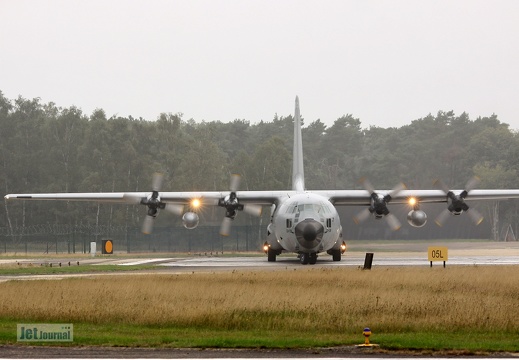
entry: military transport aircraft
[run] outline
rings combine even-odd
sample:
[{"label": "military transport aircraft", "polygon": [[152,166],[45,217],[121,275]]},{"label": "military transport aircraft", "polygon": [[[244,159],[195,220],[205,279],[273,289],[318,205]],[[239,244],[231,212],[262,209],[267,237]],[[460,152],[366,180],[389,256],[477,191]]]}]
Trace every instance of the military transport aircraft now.
[{"label": "military transport aircraft", "polygon": [[271,220],[267,227],[267,233],[264,249],[270,262],[276,261],[276,257],[284,251],[298,254],[301,264],[315,264],[319,253],[327,253],[332,256],[333,261],[340,261],[345,249],[345,244],[342,238],[342,228],[336,206],[353,205],[366,207],[353,219],[357,222],[365,221],[370,215],[378,219],[385,218],[392,229],[397,230],[401,226],[399,220],[389,212],[388,203],[409,203],[412,208],[407,217],[409,224],[415,227],[423,227],[427,220],[427,215],[420,207],[420,203],[447,203],[447,208],[435,220],[440,226],[449,214],[458,215],[466,211],[477,225],[482,221],[481,215],[474,209],[469,207],[465,200],[489,200],[519,198],[519,189],[473,190],[478,181],[470,180],[464,190],[451,190],[440,181],[436,182],[439,189],[433,190],[407,190],[404,185],[399,185],[391,190],[375,190],[368,180],[362,181],[366,190],[324,190],[310,191],[305,188],[305,182],[303,164],[303,150],[299,101],[297,96],[295,102],[292,190],[276,191],[239,191],[239,176],[232,176],[230,190],[218,192],[161,192],[162,177],[157,175],[152,179],[152,192],[69,193],[41,194],[9,194],[4,197],[8,200],[47,200],[82,201],[143,204],[148,208],[142,231],[146,233],[151,232],[154,219],[162,208],[182,216],[183,225],[190,230],[196,228],[199,222],[198,208],[204,205],[213,205],[225,208],[225,215],[220,231],[222,235],[229,235],[230,225],[238,211],[245,211],[252,214],[259,215],[263,206],[271,206]]}]

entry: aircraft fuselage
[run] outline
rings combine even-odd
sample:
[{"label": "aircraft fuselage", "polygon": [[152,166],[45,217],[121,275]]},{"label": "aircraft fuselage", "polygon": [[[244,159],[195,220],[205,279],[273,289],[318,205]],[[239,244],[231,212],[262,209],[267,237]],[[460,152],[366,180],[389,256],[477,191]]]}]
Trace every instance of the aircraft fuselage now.
[{"label": "aircraft fuselage", "polygon": [[339,249],[341,244],[341,234],[342,230],[338,213],[332,203],[326,198],[320,195],[314,194],[309,192],[305,192],[283,199],[276,208],[272,217],[272,221],[269,227],[270,236],[268,241],[269,245],[272,249],[299,253],[300,254],[315,254],[333,249]]}]

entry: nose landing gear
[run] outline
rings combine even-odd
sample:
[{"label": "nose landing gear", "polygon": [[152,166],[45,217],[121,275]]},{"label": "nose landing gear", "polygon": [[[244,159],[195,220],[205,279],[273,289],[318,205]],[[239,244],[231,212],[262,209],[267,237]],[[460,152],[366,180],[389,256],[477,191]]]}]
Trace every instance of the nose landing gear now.
[{"label": "nose landing gear", "polygon": [[299,256],[301,264],[305,265],[309,264],[312,265],[316,264],[317,258],[317,253],[300,253]]}]

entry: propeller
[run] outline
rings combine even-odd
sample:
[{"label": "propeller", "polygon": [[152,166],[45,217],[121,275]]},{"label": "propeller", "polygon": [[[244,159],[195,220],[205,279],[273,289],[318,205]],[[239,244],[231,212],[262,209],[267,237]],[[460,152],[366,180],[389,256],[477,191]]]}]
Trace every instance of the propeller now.
[{"label": "propeller", "polygon": [[230,233],[231,224],[237,213],[237,211],[244,211],[251,215],[257,216],[261,216],[262,207],[258,205],[252,204],[240,204],[236,194],[237,189],[238,190],[241,178],[239,174],[232,174],[230,180],[230,194],[226,196],[218,201],[218,206],[226,208],[226,213],[221,225],[220,234],[227,237]]},{"label": "propeller", "polygon": [[435,222],[438,226],[443,226],[443,224],[451,214],[458,215],[463,212],[467,212],[475,225],[479,225],[483,220],[483,216],[475,209],[469,207],[465,200],[471,190],[475,188],[481,180],[475,176],[469,180],[465,186],[465,189],[458,195],[451,191],[447,185],[442,180],[438,179],[434,181],[434,185],[443,191],[446,195],[448,199],[448,207],[441,212],[436,219]]},{"label": "propeller", "polygon": [[387,204],[400,192],[406,188],[405,184],[401,183],[397,184],[390,192],[383,197],[377,193],[371,183],[365,178],[360,180],[364,187],[370,194],[371,202],[370,206],[362,211],[356,216],[353,219],[357,224],[366,220],[370,215],[374,215],[377,218],[385,217],[386,220],[391,229],[395,231],[401,228],[401,224],[397,217],[390,213]]},{"label": "propeller", "polygon": [[146,205],[148,208],[147,214],[145,218],[141,229],[144,234],[150,234],[153,229],[154,218],[158,215],[159,209],[163,209],[178,215],[182,215],[185,206],[178,204],[167,204],[161,201],[160,192],[163,182],[163,174],[159,173],[154,173],[152,179],[152,192],[148,197],[144,198],[130,193],[124,194],[124,198],[127,202],[132,203]]}]

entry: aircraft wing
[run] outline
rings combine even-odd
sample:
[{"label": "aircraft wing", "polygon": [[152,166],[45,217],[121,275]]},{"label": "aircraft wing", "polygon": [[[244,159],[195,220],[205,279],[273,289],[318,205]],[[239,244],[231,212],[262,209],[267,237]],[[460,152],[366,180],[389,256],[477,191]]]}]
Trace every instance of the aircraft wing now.
[{"label": "aircraft wing", "polygon": [[[151,195],[151,192],[107,192],[105,193],[46,193],[24,194],[11,194],[5,195],[5,200],[43,200],[66,201],[83,201],[117,203],[127,203],[129,198],[145,198]],[[327,197],[335,205],[369,205],[371,198],[370,193],[366,190],[319,190],[309,192],[318,194]],[[187,204],[194,199],[198,199],[207,204],[214,205],[218,200],[227,196],[229,192],[214,192],[160,192],[161,201],[165,203]],[[410,198],[415,198],[421,203],[440,203],[447,202],[447,194],[441,190],[403,190],[392,196],[391,203],[407,203]],[[289,197],[296,192],[288,190],[286,191],[238,191],[237,196],[240,202],[261,205],[270,205],[278,202],[281,198]],[[519,189],[481,189],[469,191],[466,200],[499,200],[519,198]],[[391,193],[391,190],[376,190],[377,195],[384,196]],[[451,190],[456,195],[462,194],[463,190]]]},{"label": "aircraft wing", "polygon": [[[217,205],[219,200],[224,198],[229,195],[230,192],[223,191],[221,192],[160,192],[161,202],[167,203],[188,204],[194,199],[200,200],[202,204],[213,205]],[[278,202],[282,198],[288,196],[286,195],[292,191],[237,191],[236,196],[240,203],[245,204],[263,205],[268,206]],[[151,193],[146,193],[145,196],[149,195]]]},{"label": "aircraft wing", "polygon": [[[155,191],[151,192],[119,192],[97,193],[61,193],[27,194],[9,194],[5,196],[5,200],[30,200],[78,201],[104,203],[139,204],[148,206],[147,215],[143,223],[142,232],[148,234],[152,232],[154,219],[161,208],[181,216],[184,226],[189,229],[195,228],[198,224],[199,218],[196,212],[196,208],[208,206],[220,206],[226,208],[226,214],[220,230],[220,234],[229,236],[231,221],[235,216],[237,210],[242,210],[252,215],[259,216],[261,212],[261,207],[279,203],[282,199],[290,195],[291,191],[254,191],[202,192],[164,192]],[[159,188],[160,184],[153,187]]]},{"label": "aircraft wing", "polygon": [[[9,194],[4,197],[7,200],[42,200],[81,201],[104,202],[121,203],[125,203],[124,197],[125,193],[119,193],[50,193],[28,194]],[[145,193],[133,193],[136,194],[141,194],[145,197]]]},{"label": "aircraft wing", "polygon": [[[145,199],[151,195],[151,192],[102,192],[100,193],[45,193],[23,194],[9,194],[4,197],[7,200],[42,200],[65,201],[80,201],[110,203],[134,203],[136,199]],[[200,200],[202,204],[217,205],[219,199],[223,199],[230,192],[159,192],[161,202],[176,204],[189,204],[192,200],[196,199]],[[238,191],[237,196],[240,202],[245,204],[270,205],[289,195],[293,191]]]},{"label": "aircraft wing", "polygon": [[[336,191],[315,191],[313,192],[329,198],[334,205],[369,205],[371,200],[370,192],[366,190],[338,190]],[[445,203],[449,200],[447,194],[441,190],[403,190],[391,196],[391,203],[408,203],[410,198],[414,198],[420,203]],[[501,200],[519,198],[519,189],[481,189],[468,191],[465,200]],[[391,194],[392,190],[377,190],[376,193],[382,197]],[[454,195],[458,196],[464,192],[464,190],[451,190]]]}]

